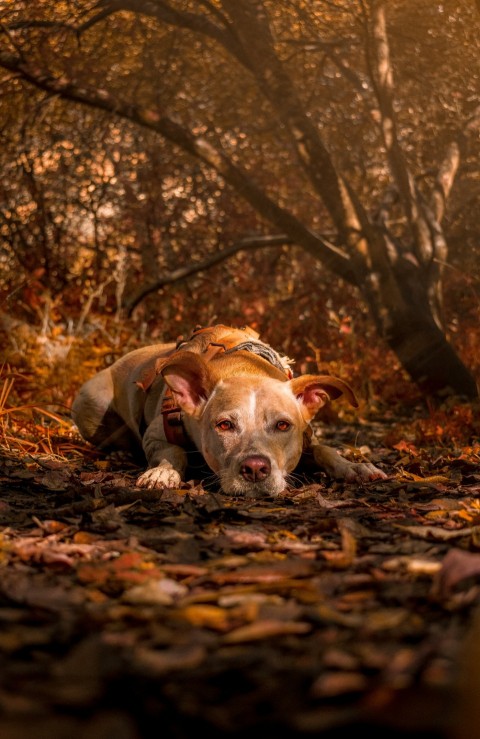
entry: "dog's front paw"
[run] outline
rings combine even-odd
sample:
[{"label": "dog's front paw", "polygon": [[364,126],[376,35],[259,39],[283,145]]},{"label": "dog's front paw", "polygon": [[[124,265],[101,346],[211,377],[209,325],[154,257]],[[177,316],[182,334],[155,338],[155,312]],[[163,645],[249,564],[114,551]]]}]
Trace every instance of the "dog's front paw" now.
[{"label": "dog's front paw", "polygon": [[147,469],[137,480],[137,486],[150,489],[161,488],[174,488],[179,487],[182,481],[181,474],[168,463],[166,463]]},{"label": "dog's front paw", "polygon": [[365,482],[384,479],[388,477],[384,472],[370,463],[356,463],[350,462],[343,472],[343,477],[346,482]]}]

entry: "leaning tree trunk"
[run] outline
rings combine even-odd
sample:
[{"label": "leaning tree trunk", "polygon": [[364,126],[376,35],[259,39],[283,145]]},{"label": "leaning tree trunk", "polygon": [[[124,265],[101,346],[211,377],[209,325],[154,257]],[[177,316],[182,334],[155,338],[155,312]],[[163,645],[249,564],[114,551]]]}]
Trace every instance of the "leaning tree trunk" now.
[{"label": "leaning tree trunk", "polygon": [[401,315],[396,315],[394,323],[386,339],[389,346],[396,354],[403,367],[414,381],[425,394],[442,397],[442,395],[453,394],[471,399],[479,397],[475,380],[462,362],[452,346],[447,340],[444,333],[437,326],[431,315],[408,311]]},{"label": "leaning tree trunk", "polygon": [[[478,398],[478,389],[474,378],[463,363],[443,332],[436,323],[429,309],[420,310],[415,307],[395,306],[382,304],[381,308],[382,324],[378,329],[386,343],[397,357],[402,367],[425,395],[442,397],[451,394],[470,399]],[[378,304],[371,311],[378,314]]]},{"label": "leaning tree trunk", "polygon": [[405,251],[404,256],[392,261],[384,257],[389,253],[389,235],[384,229],[370,228],[370,251],[377,255],[376,268],[356,283],[369,308],[379,334],[397,357],[402,367],[426,396],[442,398],[449,394],[472,399],[478,398],[478,389],[475,379],[463,363],[448,338],[438,313],[438,294],[441,290],[441,274],[437,270],[432,274],[429,267],[414,261],[415,248]]}]

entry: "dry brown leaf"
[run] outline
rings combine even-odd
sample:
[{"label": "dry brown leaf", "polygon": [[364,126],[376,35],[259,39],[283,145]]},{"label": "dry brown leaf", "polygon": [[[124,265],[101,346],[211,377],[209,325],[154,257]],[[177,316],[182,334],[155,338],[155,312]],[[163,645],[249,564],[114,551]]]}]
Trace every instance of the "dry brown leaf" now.
[{"label": "dry brown leaf", "polygon": [[291,634],[305,634],[311,631],[312,626],[304,622],[285,622],[285,621],[269,619],[270,620],[261,620],[238,628],[230,632],[222,639],[228,644],[256,641],[272,637]]},{"label": "dry brown leaf", "polygon": [[439,527],[429,526],[408,526],[400,524],[393,524],[399,529],[423,539],[430,539],[428,538],[447,541],[453,539],[480,534],[480,526],[475,526],[452,530]]},{"label": "dry brown leaf", "polygon": [[189,645],[174,647],[164,650],[149,649],[144,647],[138,647],[134,650],[133,657],[133,663],[137,670],[152,675],[162,675],[166,673],[178,670],[192,670],[198,667],[204,660],[206,656],[206,649],[201,645],[189,644]]},{"label": "dry brown leaf", "polygon": [[337,672],[331,671],[321,675],[311,686],[310,692],[313,698],[338,696],[347,693],[363,691],[367,686],[368,682],[365,676],[359,672],[349,672],[345,671]]},{"label": "dry brown leaf", "polygon": [[126,603],[152,605],[170,605],[189,591],[186,587],[169,578],[162,578],[160,579],[152,579],[128,589],[123,593],[122,600]]},{"label": "dry brown leaf", "polygon": [[440,597],[444,598],[449,596],[452,592],[456,585],[467,578],[480,576],[480,554],[457,549],[451,549],[446,555],[443,561],[440,569],[435,579],[433,587],[433,592]]}]

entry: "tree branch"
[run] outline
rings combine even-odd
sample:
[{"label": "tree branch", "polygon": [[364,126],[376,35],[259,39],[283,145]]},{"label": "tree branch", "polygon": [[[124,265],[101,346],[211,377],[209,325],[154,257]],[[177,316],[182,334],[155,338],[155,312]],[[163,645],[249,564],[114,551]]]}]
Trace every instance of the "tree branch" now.
[{"label": "tree branch", "polygon": [[[103,0],[110,9],[125,10],[148,15],[171,25],[186,28],[216,41],[251,73],[265,98],[270,102],[289,135],[302,167],[332,218],[342,243],[357,248],[360,228],[358,219],[346,188],[334,165],[333,161],[316,128],[306,114],[293,84],[275,51],[267,13],[261,0],[221,0],[227,16],[216,9],[214,15],[220,20],[221,26],[198,14],[178,10],[163,0]],[[234,25],[228,19],[234,19]]]},{"label": "tree branch", "polygon": [[331,156],[320,136],[317,128],[306,114],[304,107],[286,70],[276,52],[268,15],[262,0],[245,0],[241,2],[234,0],[222,0],[223,5],[234,20],[238,35],[249,61],[249,67],[264,97],[269,101],[289,135],[296,152],[299,162],[332,218],[342,243],[356,247],[360,231],[359,222],[345,184],[337,171]]},{"label": "tree branch", "polygon": [[210,256],[199,262],[182,267],[162,276],[150,284],[142,287],[125,301],[125,308],[129,317],[137,305],[148,295],[159,290],[166,285],[176,282],[182,281],[193,275],[204,271],[231,257],[241,251],[292,244],[292,240],[283,234],[272,236],[259,236],[242,239],[229,247]]},{"label": "tree branch", "polygon": [[216,9],[215,15],[224,25],[218,25],[205,16],[187,11],[178,10],[163,0],[100,0],[99,5],[105,5],[110,13],[125,10],[135,13],[148,16],[173,26],[187,29],[212,39],[219,43],[237,58],[243,66],[249,67],[248,59],[233,30],[226,17]]},{"label": "tree branch", "polygon": [[107,90],[86,86],[64,76],[54,78],[50,72],[36,64],[31,67],[18,57],[8,52],[0,52],[0,65],[11,71],[21,72],[23,78],[38,88],[53,94],[100,109],[108,111],[156,132],[189,154],[195,157],[212,168],[220,175],[263,217],[279,229],[285,232],[290,240],[300,245],[333,272],[350,283],[357,284],[357,279],[350,260],[344,252],[309,229],[290,212],[281,207],[270,198],[265,191],[259,188],[247,174],[233,163],[223,151],[217,149],[204,138],[196,136],[169,117],[161,114],[156,110],[142,107],[113,96]]},{"label": "tree branch", "polygon": [[371,75],[379,107],[381,132],[391,171],[404,207],[406,215],[414,236],[412,249],[420,265],[429,267],[435,255],[435,240],[433,239],[428,216],[420,198],[399,140],[393,98],[393,73],[386,24],[385,0],[372,0],[371,33],[367,36],[373,47],[367,47],[367,56],[371,69]]},{"label": "tree branch", "polygon": [[451,142],[447,149],[446,155],[440,166],[437,174],[431,201],[431,207],[435,220],[439,223],[442,221],[445,210],[446,202],[450,193],[459,164],[460,160],[460,151],[457,142]]},{"label": "tree branch", "polygon": [[368,33],[367,54],[367,59],[370,69],[370,74],[379,107],[381,132],[383,141],[392,172],[401,198],[404,204],[408,219],[411,223],[418,216],[416,202],[414,182],[409,170],[401,147],[399,143],[393,99],[393,74],[390,57],[389,45],[387,33],[384,1],[374,1],[371,22],[371,33]]}]

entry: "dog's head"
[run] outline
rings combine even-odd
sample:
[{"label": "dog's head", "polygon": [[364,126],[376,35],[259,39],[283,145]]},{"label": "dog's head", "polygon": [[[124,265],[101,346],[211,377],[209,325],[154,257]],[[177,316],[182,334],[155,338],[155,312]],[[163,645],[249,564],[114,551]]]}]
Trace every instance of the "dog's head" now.
[{"label": "dog's head", "polygon": [[356,407],[357,401],[351,388],[340,379],[327,375],[304,375],[291,380],[283,379],[280,372],[248,373],[244,370],[230,374],[215,367],[215,362],[208,363],[195,353],[184,351],[167,360],[160,372],[173,393],[178,404],[184,412],[186,429],[211,469],[217,474],[224,492],[237,494],[256,493],[276,494],[284,490],[287,477],[296,467],[301,457],[304,433],[309,423],[324,404],[343,395]]}]

